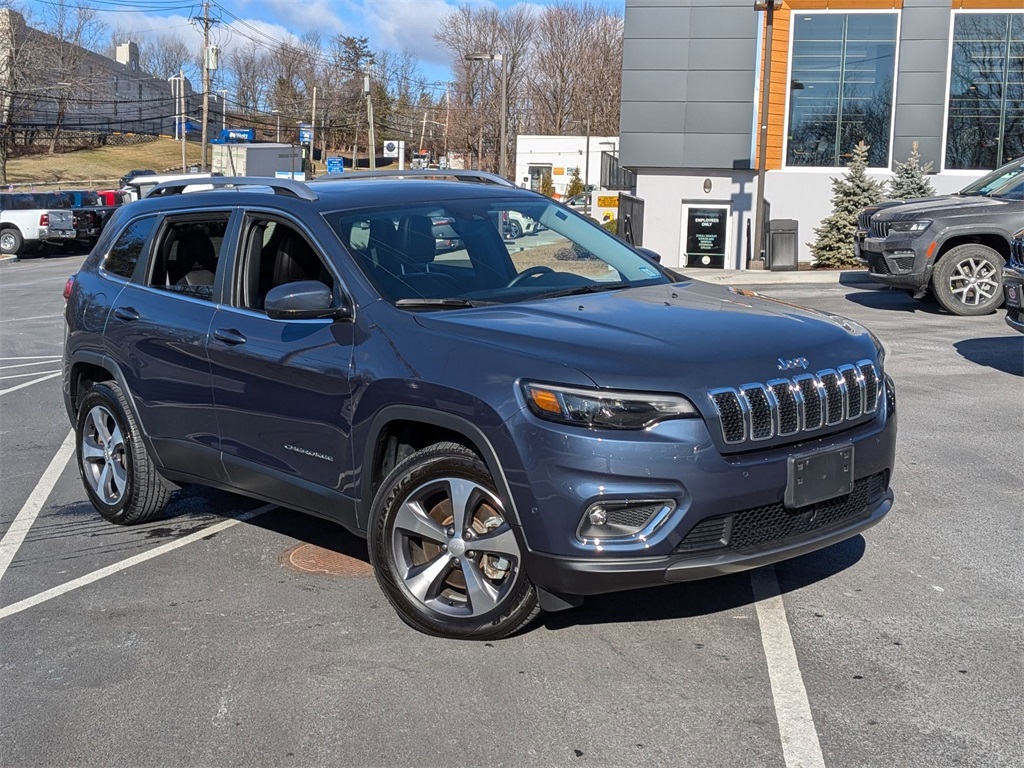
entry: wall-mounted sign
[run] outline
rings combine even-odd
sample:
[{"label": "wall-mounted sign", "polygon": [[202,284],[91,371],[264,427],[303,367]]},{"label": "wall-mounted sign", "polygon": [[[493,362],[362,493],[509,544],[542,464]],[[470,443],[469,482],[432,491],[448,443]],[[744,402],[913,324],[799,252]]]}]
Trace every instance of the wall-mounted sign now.
[{"label": "wall-mounted sign", "polygon": [[565,175],[565,169],[560,167],[556,167],[552,170],[553,175]]},{"label": "wall-mounted sign", "polygon": [[685,267],[724,268],[729,217],[729,207],[690,207],[686,208],[685,227]]}]

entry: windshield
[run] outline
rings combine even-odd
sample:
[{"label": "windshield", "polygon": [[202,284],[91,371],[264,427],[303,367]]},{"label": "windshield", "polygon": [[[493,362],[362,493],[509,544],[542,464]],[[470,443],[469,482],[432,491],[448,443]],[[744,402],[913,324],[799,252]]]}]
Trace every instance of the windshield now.
[{"label": "windshield", "polygon": [[958,194],[967,196],[988,195],[1024,173],[1024,159],[1018,159],[991,172],[975,182],[962,189]]},{"label": "windshield", "polygon": [[384,298],[405,307],[451,307],[523,301],[543,297],[671,282],[655,266],[591,221],[545,199],[535,198],[502,200],[473,198],[412,206],[338,212],[325,216],[359,265]]},{"label": "windshield", "polygon": [[1024,174],[1021,174],[1009,182],[998,188],[990,194],[991,197],[1004,200],[1015,201],[1019,201],[1024,200]]}]

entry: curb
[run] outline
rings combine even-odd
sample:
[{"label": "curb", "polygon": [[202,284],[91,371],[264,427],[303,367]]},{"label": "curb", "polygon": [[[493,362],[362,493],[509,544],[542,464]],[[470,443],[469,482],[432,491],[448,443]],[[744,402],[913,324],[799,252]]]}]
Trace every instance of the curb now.
[{"label": "curb", "polygon": [[18,261],[17,255],[13,254],[5,254],[0,256],[0,266],[7,264],[14,263]]},{"label": "curb", "polygon": [[715,284],[726,285],[854,285],[873,283],[866,270],[805,270],[776,272],[761,270],[718,270],[677,268],[673,270],[688,277]]}]

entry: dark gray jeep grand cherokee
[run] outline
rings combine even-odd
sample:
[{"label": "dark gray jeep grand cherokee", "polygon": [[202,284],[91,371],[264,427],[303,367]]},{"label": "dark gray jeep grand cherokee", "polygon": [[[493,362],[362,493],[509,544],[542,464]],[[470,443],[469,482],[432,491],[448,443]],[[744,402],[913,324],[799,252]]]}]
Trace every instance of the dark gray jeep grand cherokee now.
[{"label": "dark gray jeep grand cherokee", "polygon": [[958,315],[981,315],[993,312],[1003,301],[1002,270],[1009,257],[1009,245],[1012,234],[1024,225],[1024,157],[998,169],[955,195],[879,204],[861,212],[854,248],[866,262],[872,280],[891,286],[906,289],[917,299],[930,292],[944,309]]},{"label": "dark gray jeep grand cherokee", "polygon": [[[495,639],[521,628],[540,612],[580,604],[582,596],[732,573],[826,547],[875,525],[890,509],[896,428],[894,392],[878,340],[858,324],[750,294],[679,277],[563,205],[479,173],[453,173],[462,180],[376,176],[314,183],[250,179],[205,179],[214,189],[181,195],[185,182],[166,184],[117,212],[68,291],[63,387],[87,495],[103,517],[120,524],[141,523],[158,515],[179,483],[197,483],[228,489],[333,520],[365,538],[379,584],[403,620],[421,631],[445,637]],[[501,237],[504,212],[519,212],[545,227],[529,244]],[[437,216],[451,220],[463,247],[439,252],[432,226]]]}]

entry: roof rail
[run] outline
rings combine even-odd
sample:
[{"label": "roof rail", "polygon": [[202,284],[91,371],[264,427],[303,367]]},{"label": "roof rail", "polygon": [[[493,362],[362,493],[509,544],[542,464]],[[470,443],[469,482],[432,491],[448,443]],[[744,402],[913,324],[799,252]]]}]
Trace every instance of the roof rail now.
[{"label": "roof rail", "polygon": [[478,170],[428,169],[410,169],[408,170],[390,170],[338,173],[329,173],[318,177],[311,182],[347,180],[356,180],[374,178],[421,178],[464,181],[512,187],[516,185],[505,178],[495,174]]},{"label": "roof rail", "polygon": [[289,196],[308,201],[316,201],[320,197],[303,182],[290,179],[281,179],[265,177],[207,177],[199,176],[192,179],[182,179],[160,183],[152,189],[146,197],[167,196],[183,193],[187,187],[198,185],[220,189],[232,189],[239,192],[246,191],[253,187],[270,188],[276,194]]}]

